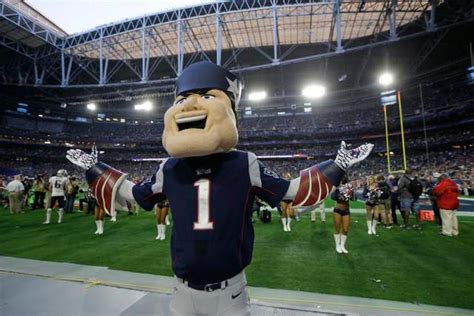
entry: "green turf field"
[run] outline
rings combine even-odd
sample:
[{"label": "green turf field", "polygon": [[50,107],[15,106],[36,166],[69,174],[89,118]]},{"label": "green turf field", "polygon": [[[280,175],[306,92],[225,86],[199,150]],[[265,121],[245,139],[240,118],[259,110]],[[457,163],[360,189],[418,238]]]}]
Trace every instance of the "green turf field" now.
[{"label": "green turf field", "polygon": [[[250,286],[297,290],[353,296],[377,298],[426,304],[443,305],[474,309],[474,218],[460,217],[460,237],[450,238],[438,235],[438,227],[426,222],[422,231],[406,231],[396,228],[389,230],[379,227],[377,236],[367,236],[365,217],[361,214],[354,214],[347,244],[349,255],[337,255],[334,249],[332,230],[332,215],[327,212],[329,222],[312,224],[309,220],[309,214],[304,214],[301,222],[293,222],[291,233],[282,232],[280,219],[276,215],[269,224],[255,223],[256,237],[253,263],[246,269]],[[60,262],[67,262],[98,266],[106,266],[112,269],[171,276],[169,245],[169,227],[167,234],[168,238],[165,242],[155,241],[156,229],[153,214],[144,212],[137,216],[129,216],[121,212],[116,223],[106,220],[104,236],[96,236],[94,218],[81,213],[65,214],[64,224],[56,225],[57,214],[53,212],[52,225],[41,225],[45,215],[43,211],[28,211],[24,214],[10,215],[6,209],[0,208],[0,255]]]}]

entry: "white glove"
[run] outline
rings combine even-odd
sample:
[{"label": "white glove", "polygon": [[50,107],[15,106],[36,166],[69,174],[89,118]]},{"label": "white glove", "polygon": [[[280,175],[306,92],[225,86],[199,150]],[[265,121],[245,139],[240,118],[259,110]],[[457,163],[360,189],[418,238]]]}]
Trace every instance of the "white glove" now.
[{"label": "white glove", "polygon": [[366,143],[356,148],[352,149],[346,149],[346,143],[342,140],[340,149],[339,149],[334,163],[342,169],[345,170],[349,168],[353,165],[363,160],[368,157],[374,146],[374,145],[370,143]]},{"label": "white glove", "polygon": [[71,149],[67,151],[67,153],[66,158],[71,162],[77,166],[85,170],[88,170],[98,162],[98,158],[97,147],[94,145],[92,148],[91,154],[88,154],[83,151],[79,149]]}]

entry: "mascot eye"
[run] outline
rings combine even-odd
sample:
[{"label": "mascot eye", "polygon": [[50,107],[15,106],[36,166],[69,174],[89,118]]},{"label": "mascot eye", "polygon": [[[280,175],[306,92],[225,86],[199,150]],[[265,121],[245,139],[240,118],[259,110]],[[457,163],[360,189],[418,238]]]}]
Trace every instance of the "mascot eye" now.
[{"label": "mascot eye", "polygon": [[187,98],[183,98],[179,100],[175,103],[175,105],[179,105],[183,103]]},{"label": "mascot eye", "polygon": [[215,98],[215,96],[208,94],[204,94],[206,95],[202,95],[201,98],[207,100]]}]

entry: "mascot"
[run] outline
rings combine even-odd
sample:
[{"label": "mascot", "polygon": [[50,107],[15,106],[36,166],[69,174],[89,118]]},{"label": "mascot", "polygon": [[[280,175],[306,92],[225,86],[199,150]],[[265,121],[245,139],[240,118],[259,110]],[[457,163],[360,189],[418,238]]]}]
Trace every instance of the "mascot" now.
[{"label": "mascot", "polygon": [[125,179],[127,175],[97,160],[96,148],[89,154],[76,149],[68,150],[67,157],[72,163],[86,170],[86,178],[99,204],[107,213],[114,214],[116,203],[123,204],[127,201],[135,201],[146,210],[152,210],[163,194],[167,196],[174,221],[171,240],[172,269],[175,274],[175,291],[170,307],[171,313],[177,315],[199,314],[206,315],[246,315],[251,314],[244,269],[251,262],[254,239],[254,231],[251,218],[251,208],[256,195],[274,208],[282,200],[292,200],[294,206],[308,206],[317,204],[328,196],[333,186],[337,186],[349,167],[367,157],[372,149],[373,144],[365,144],[349,151],[343,141],[334,161],[329,160],[302,171],[299,177],[290,181],[283,179],[263,165],[253,153],[235,150],[238,141],[237,120],[236,114],[242,91],[242,82],[238,77],[218,65],[208,62],[200,62],[188,66],[177,79],[174,104],[165,113],[162,143],[170,158],[161,163],[158,169],[149,182],[136,185]]}]

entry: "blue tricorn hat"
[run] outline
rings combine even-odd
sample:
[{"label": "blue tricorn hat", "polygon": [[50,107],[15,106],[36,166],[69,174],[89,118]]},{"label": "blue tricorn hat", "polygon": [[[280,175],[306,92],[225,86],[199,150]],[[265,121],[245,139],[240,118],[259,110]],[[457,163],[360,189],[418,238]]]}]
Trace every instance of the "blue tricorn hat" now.
[{"label": "blue tricorn hat", "polygon": [[194,91],[201,90],[218,89],[224,91],[230,97],[234,111],[236,111],[240,101],[243,85],[242,80],[238,77],[226,69],[211,62],[204,61],[192,64],[183,71],[176,81],[175,96],[178,96],[184,93]]}]

